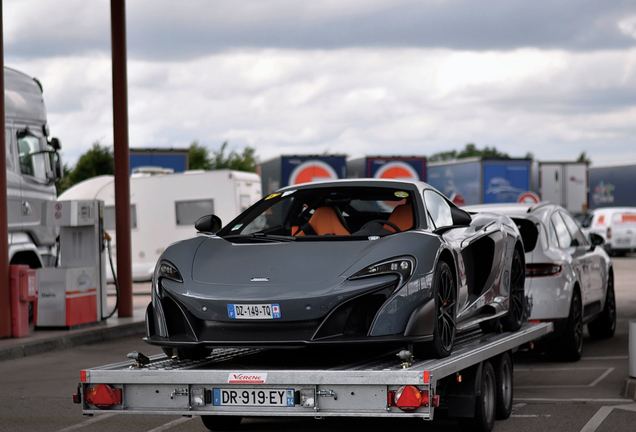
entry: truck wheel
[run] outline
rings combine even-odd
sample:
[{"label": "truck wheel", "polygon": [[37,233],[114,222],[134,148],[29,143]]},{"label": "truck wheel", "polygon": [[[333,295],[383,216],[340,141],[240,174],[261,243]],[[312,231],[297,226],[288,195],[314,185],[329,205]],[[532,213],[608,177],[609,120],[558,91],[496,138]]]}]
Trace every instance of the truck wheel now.
[{"label": "truck wheel", "polygon": [[472,418],[459,419],[463,429],[478,432],[491,432],[494,426],[496,414],[496,409],[497,389],[495,372],[492,365],[489,361],[484,361],[482,365],[481,381],[480,386],[480,395],[476,396],[475,416]]},{"label": "truck wheel", "polygon": [[414,355],[419,359],[430,357],[437,358],[441,358],[449,356],[453,348],[456,329],[456,290],[453,275],[449,266],[446,262],[439,261],[436,268],[433,289],[435,305],[435,319],[433,333],[433,341],[414,345]]},{"label": "truck wheel", "polygon": [[575,289],[572,296],[570,309],[565,328],[561,337],[555,340],[551,341],[550,346],[553,355],[558,359],[564,361],[578,361],[581,357],[582,353],[583,337],[582,308],[581,296],[577,288]]},{"label": "truck wheel", "polygon": [[509,311],[507,315],[503,320],[503,327],[504,331],[509,331],[513,332],[519,330],[525,320],[526,307],[525,296],[525,268],[519,252],[516,248],[512,256],[510,283],[509,300]]},{"label": "truck wheel", "polygon": [[242,419],[241,416],[204,415],[200,417],[205,427],[211,431],[229,431],[236,430],[240,424]]},{"label": "truck wheel", "polygon": [[588,330],[591,336],[598,339],[605,338],[611,338],[614,334],[616,326],[616,308],[614,286],[614,280],[613,273],[610,272],[608,278],[606,298],[604,308],[600,315],[588,324]]},{"label": "truck wheel", "polygon": [[509,418],[512,412],[513,398],[513,363],[510,354],[506,352],[500,356],[495,372],[497,389],[496,406],[496,419],[501,420]]}]

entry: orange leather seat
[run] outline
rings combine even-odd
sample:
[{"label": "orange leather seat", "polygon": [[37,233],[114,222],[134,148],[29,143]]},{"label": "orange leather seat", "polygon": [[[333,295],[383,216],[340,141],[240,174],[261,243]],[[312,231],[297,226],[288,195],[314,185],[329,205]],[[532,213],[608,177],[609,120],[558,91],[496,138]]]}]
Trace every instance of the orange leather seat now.
[{"label": "orange leather seat", "polygon": [[[308,223],[317,235],[325,235],[329,234],[334,235],[350,235],[350,233],[343,225],[340,221],[334,209],[328,206],[326,207],[321,207],[317,208]],[[307,235],[301,230],[292,235],[299,236]]]},{"label": "orange leather seat", "polygon": [[[413,219],[412,208],[410,204],[403,204],[396,207],[387,221],[394,223],[401,231],[404,231],[413,228]],[[385,223],[384,228],[391,231],[396,232],[394,228]]]}]

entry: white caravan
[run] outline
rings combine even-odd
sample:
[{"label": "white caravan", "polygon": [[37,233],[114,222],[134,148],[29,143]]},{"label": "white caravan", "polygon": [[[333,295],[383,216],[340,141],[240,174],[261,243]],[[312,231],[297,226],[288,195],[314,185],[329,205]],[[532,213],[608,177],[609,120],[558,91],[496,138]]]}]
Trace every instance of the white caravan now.
[{"label": "white caravan", "polygon": [[47,201],[56,201],[55,181],[62,177],[61,163],[58,151],[60,147],[59,142],[56,138],[48,139],[48,128],[41,84],[36,80],[18,71],[4,67],[5,122],[7,201],[9,260],[11,264],[23,264],[33,268],[55,265],[55,244],[58,231],[57,227],[47,223],[44,211]]},{"label": "white caravan", "polygon": [[[213,171],[188,171],[181,173],[155,175],[145,172],[133,174],[130,178],[132,271],[133,281],[146,281],[151,279],[157,259],[169,244],[197,235],[194,224],[199,217],[208,214],[216,214],[224,223],[228,223],[241,212],[261,198],[261,183],[258,174],[229,170],[215,170]],[[75,185],[60,195],[59,200],[101,200],[105,201],[104,222],[105,229],[113,239],[113,262],[116,266],[116,260],[114,176],[105,175],[89,179]],[[112,281],[112,275],[109,268],[108,279]]]}]

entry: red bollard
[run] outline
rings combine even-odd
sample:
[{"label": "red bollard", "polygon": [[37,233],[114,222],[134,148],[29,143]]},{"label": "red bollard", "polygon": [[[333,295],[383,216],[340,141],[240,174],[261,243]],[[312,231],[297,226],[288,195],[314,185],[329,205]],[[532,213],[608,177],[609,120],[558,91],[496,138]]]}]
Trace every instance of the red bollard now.
[{"label": "red bollard", "polygon": [[11,319],[12,337],[16,338],[21,337],[25,337],[29,335],[29,301],[35,301],[37,297],[36,276],[36,271],[25,265],[10,265],[10,277]]}]

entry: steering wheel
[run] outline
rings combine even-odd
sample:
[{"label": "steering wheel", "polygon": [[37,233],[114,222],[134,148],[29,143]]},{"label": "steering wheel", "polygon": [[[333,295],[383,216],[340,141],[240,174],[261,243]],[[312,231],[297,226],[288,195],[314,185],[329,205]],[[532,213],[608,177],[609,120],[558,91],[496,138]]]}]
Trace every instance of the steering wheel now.
[{"label": "steering wheel", "polygon": [[394,229],[396,233],[401,232],[400,228],[399,228],[393,223],[387,220],[377,219],[378,220],[373,220],[366,223],[359,229],[362,230],[368,226],[372,224],[377,223],[384,225],[384,224],[388,225]]}]

